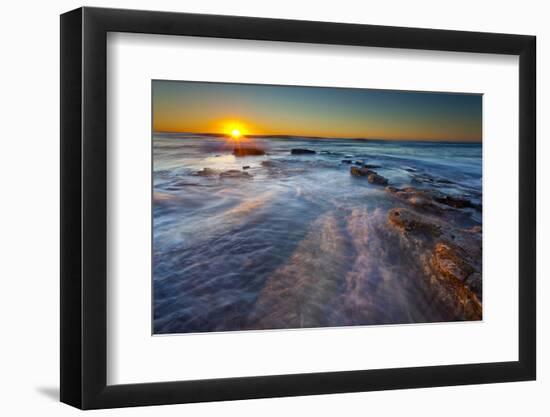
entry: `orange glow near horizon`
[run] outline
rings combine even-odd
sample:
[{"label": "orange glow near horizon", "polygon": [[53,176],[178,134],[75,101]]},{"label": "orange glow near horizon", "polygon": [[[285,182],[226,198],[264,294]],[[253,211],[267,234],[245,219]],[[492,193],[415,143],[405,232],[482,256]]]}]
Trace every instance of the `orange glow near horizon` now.
[{"label": "orange glow near horizon", "polygon": [[153,82],[153,132],[168,132],[218,134],[234,140],[242,140],[255,136],[269,135],[344,138],[358,138],[396,140],[424,140],[474,142],[482,142],[482,96],[475,94],[462,94],[337,88],[274,86],[266,85],[164,81]]},{"label": "orange glow near horizon", "polygon": [[225,134],[235,140],[239,140],[242,137],[251,134],[253,134],[247,124],[239,120],[233,119],[229,120],[224,120],[215,124],[219,127],[217,127],[217,131]]}]

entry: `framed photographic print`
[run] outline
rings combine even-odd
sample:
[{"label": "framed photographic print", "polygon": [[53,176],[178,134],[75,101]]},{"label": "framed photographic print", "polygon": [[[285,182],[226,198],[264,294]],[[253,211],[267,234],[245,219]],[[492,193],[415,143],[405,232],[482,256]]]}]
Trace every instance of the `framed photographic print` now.
[{"label": "framed photographic print", "polygon": [[85,409],[531,380],[536,376],[535,253],[535,37],[527,36],[241,17],[91,8],[82,8],[61,15],[61,401]]}]

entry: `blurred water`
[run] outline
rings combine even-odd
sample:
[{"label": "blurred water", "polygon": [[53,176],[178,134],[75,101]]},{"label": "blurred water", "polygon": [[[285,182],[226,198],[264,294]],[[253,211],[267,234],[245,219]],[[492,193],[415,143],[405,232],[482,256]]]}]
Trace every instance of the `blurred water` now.
[{"label": "blurred water", "polygon": [[[478,144],[463,144],[286,138],[255,138],[248,140],[268,153],[262,156],[234,157],[231,152],[234,144],[222,138],[192,135],[154,135],[153,146],[154,218],[153,239],[154,333],[169,333],[439,321],[453,319],[435,307],[430,294],[417,278],[424,273],[401,246],[396,232],[386,226],[387,210],[396,204],[383,189],[349,174],[350,165],[341,160],[361,161],[380,166],[375,171],[389,179],[391,185],[425,187],[434,185],[414,182],[414,177],[426,175],[436,179],[438,189],[446,193],[466,196],[481,204],[482,147]],[[221,178],[217,175],[198,177],[197,172],[206,167],[220,173],[232,169],[241,170],[244,165],[252,178]],[[472,210],[463,220],[463,227],[481,223],[481,214]],[[316,155],[290,155],[290,148],[315,149]]]}]

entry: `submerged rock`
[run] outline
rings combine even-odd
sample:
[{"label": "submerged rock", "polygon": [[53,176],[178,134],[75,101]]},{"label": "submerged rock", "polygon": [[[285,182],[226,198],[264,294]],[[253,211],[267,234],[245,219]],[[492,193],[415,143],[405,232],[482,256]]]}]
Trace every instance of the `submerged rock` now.
[{"label": "submerged rock", "polygon": [[233,151],[233,155],[238,157],[251,156],[258,156],[265,155],[265,151],[261,149],[253,147],[235,147]]},{"label": "submerged rock", "polygon": [[308,149],[302,148],[294,148],[290,150],[292,155],[311,154],[316,154],[316,151]]},{"label": "submerged rock", "polygon": [[345,159],[341,161],[343,163],[350,164],[354,161]]},{"label": "submerged rock", "polygon": [[368,175],[368,179],[367,177],[369,183],[379,185],[386,185],[388,184],[388,180],[384,177],[376,173],[372,173]]},{"label": "submerged rock", "polygon": [[222,178],[252,178],[252,175],[247,172],[242,171],[238,170],[229,170],[221,173],[220,173],[219,177]]},{"label": "submerged rock", "polygon": [[455,208],[470,208],[481,209],[481,206],[473,203],[469,199],[461,197],[457,197],[448,195],[435,195],[434,200],[442,204]]},{"label": "submerged rock", "polygon": [[201,170],[196,172],[195,175],[200,176],[208,177],[209,176],[214,176],[218,174],[218,171],[215,170],[210,168],[204,168]]},{"label": "submerged rock", "polygon": [[250,169],[250,166],[246,165],[247,166],[243,166],[242,169],[245,170]]},{"label": "submerged rock", "polygon": [[439,237],[441,234],[441,226],[431,220],[425,216],[420,215],[410,210],[403,208],[394,208],[389,211],[388,215],[388,219],[391,225],[405,232],[419,232],[428,234],[431,237]]},{"label": "submerged rock", "polygon": [[386,187],[386,191],[395,197],[409,204],[415,208],[439,214],[442,210],[442,207],[437,203],[433,201],[433,193],[427,190],[418,189],[412,187],[408,187],[401,189],[395,187],[389,186]]},{"label": "submerged rock", "polygon": [[382,167],[380,165],[370,164],[364,164],[364,162],[362,166],[363,168],[372,169],[377,169]]},{"label": "submerged rock", "polygon": [[418,173],[414,170],[405,168],[409,172],[414,173],[411,179],[411,183],[416,184],[427,184],[435,186],[442,186],[456,184],[456,183],[452,181],[445,178],[441,178],[435,177],[427,173]]},{"label": "submerged rock", "polygon": [[468,198],[452,196],[444,194],[439,191],[433,191],[424,189],[420,189],[412,187],[406,187],[402,189],[391,187],[386,187],[386,191],[396,197],[408,203],[416,208],[422,209],[436,213],[441,213],[445,210],[450,210],[449,207],[456,209],[469,208],[473,208],[477,210],[481,210],[481,206],[474,203],[470,200]]},{"label": "submerged rock", "polygon": [[352,166],[350,169],[350,174],[354,176],[367,176],[367,177],[372,174],[376,174],[376,172],[371,170],[367,168]]}]

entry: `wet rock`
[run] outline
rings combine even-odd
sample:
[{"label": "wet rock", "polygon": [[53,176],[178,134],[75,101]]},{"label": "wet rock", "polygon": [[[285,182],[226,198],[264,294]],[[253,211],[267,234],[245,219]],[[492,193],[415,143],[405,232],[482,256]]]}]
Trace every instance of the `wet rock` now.
[{"label": "wet rock", "polygon": [[238,170],[230,170],[220,173],[219,176],[221,178],[248,178],[246,179],[252,178],[252,175],[247,172],[245,172]]},{"label": "wet rock", "polygon": [[258,156],[265,155],[265,151],[261,149],[253,147],[235,147],[233,151],[233,155],[238,157],[251,156]]},{"label": "wet rock", "polygon": [[481,302],[482,286],[481,274],[465,249],[459,246],[449,244],[440,242],[435,246],[432,258],[432,265],[439,288],[451,293],[447,297],[454,297],[455,301],[455,308],[460,309],[465,318],[471,320],[478,320],[482,318],[482,306]]},{"label": "wet rock", "polygon": [[354,161],[344,159],[345,160],[340,161],[343,163],[350,164]]},{"label": "wet rock", "polygon": [[294,148],[292,149],[291,150],[291,154],[294,155],[312,154],[316,154],[316,151],[308,149],[302,148]]},{"label": "wet rock", "polygon": [[367,178],[369,183],[379,185],[386,185],[388,184],[388,180],[384,177],[380,175],[375,173],[370,173]]},{"label": "wet rock", "polygon": [[203,168],[203,169],[195,173],[195,175],[205,177],[214,176],[218,174],[218,171],[215,170],[210,168]]},{"label": "wet rock", "polygon": [[431,184],[434,182],[434,178],[427,174],[417,174],[412,176],[411,183],[418,184]]},{"label": "wet rock", "polygon": [[477,234],[481,234],[482,232],[482,227],[481,225],[477,225],[465,230],[467,232]]},{"label": "wet rock", "polygon": [[247,166],[243,166],[242,169],[245,170],[250,169],[250,166],[246,165]]},{"label": "wet rock", "polygon": [[456,184],[456,183],[452,181],[445,178],[437,178],[427,173],[417,173],[417,171],[411,169],[405,168],[405,170],[414,174],[411,179],[411,183],[418,184],[427,184],[435,186],[442,186]]},{"label": "wet rock", "polygon": [[[433,303],[447,312],[448,318],[456,320],[480,320],[482,316],[482,279],[481,272],[482,252],[481,233],[476,232],[477,228],[463,229],[454,226],[450,219],[424,212],[421,214],[411,208],[396,208],[388,211],[388,224],[399,232],[408,254],[418,261],[421,267],[427,274],[424,278],[430,292]],[[405,189],[401,190],[395,187],[386,187],[386,191],[395,195],[399,195],[407,201],[416,198],[429,198],[430,191]]]},{"label": "wet rock", "polygon": [[372,174],[376,174],[376,172],[371,170],[367,168],[352,166],[350,169],[350,174],[354,176],[365,176],[367,177]]},{"label": "wet rock", "polygon": [[279,166],[281,165],[278,161],[272,160],[266,160],[261,162],[261,165],[264,167],[270,168]]},{"label": "wet rock", "polygon": [[391,186],[386,187],[386,191],[395,197],[405,202],[418,209],[439,214],[442,210],[441,206],[433,201],[433,193],[426,190],[423,190],[412,187],[408,187],[401,189]]},{"label": "wet rock", "polygon": [[363,168],[372,169],[377,169],[382,167],[380,165],[370,164],[363,164],[362,166]]},{"label": "wet rock", "polygon": [[465,208],[471,208],[480,209],[480,206],[471,202],[471,200],[462,197],[458,197],[447,195],[435,195],[433,199],[439,203],[452,207],[460,209]]},{"label": "wet rock", "polygon": [[454,209],[473,208],[480,211],[481,210],[481,206],[464,197],[459,197],[447,195],[437,190],[434,191],[412,187],[406,187],[402,189],[394,187],[386,187],[386,191],[395,197],[410,204],[416,208],[440,214],[447,211]]},{"label": "wet rock", "polygon": [[428,218],[405,208],[394,208],[389,211],[388,216],[389,223],[400,230],[406,232],[421,233],[430,235],[432,237],[439,237],[441,234],[441,226],[437,223],[432,221]]},{"label": "wet rock", "polygon": [[438,273],[450,279],[455,279],[464,282],[469,276],[475,272],[475,268],[467,262],[467,256],[463,249],[457,246],[452,246],[446,243],[440,243],[442,242],[436,244],[434,251],[433,262]]}]

